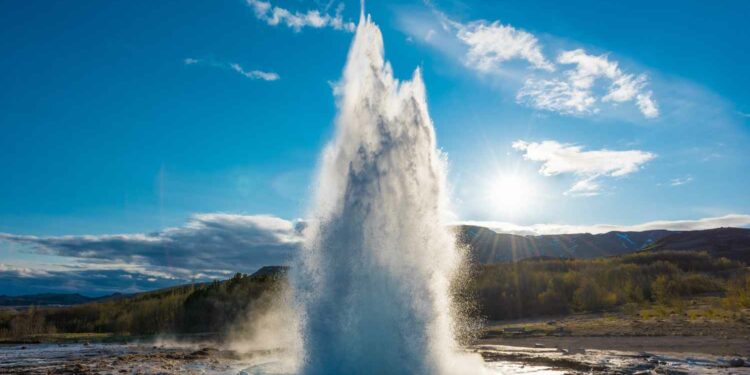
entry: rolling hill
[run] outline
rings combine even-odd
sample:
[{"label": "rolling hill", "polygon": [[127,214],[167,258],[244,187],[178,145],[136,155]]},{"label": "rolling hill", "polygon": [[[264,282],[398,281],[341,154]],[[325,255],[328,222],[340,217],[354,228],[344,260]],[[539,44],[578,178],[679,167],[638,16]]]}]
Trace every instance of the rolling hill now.
[{"label": "rolling hill", "polygon": [[485,264],[490,263],[516,261],[532,258],[579,258],[583,259],[619,255],[643,250],[654,251],[674,250],[705,251],[715,257],[725,257],[729,259],[742,261],[750,264],[750,229],[742,228],[721,228],[705,230],[683,231],[654,230],[638,232],[620,232],[616,231],[600,234],[570,234],[527,236],[499,233],[483,227],[475,226],[458,226],[457,231],[461,242],[470,246],[472,261]]},{"label": "rolling hill", "polygon": [[644,249],[652,251],[666,251],[670,250],[685,251],[705,251],[715,257],[723,257],[734,260],[738,260],[750,264],[750,229],[740,228],[719,228],[706,230],[679,232],[674,232],[655,241]]},{"label": "rolling hill", "polygon": [[516,261],[531,258],[543,257],[562,258],[590,258],[617,255],[638,251],[665,237],[675,233],[665,230],[655,230],[639,232],[610,232],[602,234],[590,234],[586,233],[530,236],[526,236],[502,233],[498,233],[487,228],[476,226],[458,226],[459,241],[471,247],[471,256],[474,261],[481,263],[490,263]]}]

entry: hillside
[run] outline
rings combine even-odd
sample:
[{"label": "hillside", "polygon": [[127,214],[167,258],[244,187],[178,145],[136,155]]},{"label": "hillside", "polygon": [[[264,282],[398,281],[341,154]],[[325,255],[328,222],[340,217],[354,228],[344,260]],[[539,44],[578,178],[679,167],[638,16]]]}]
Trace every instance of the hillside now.
[{"label": "hillside", "polygon": [[[513,319],[623,309],[638,311],[664,306],[686,312],[686,306],[693,306],[693,300],[709,296],[714,299],[706,315],[714,320],[719,313],[731,318],[750,307],[750,276],[745,264],[712,257],[704,252],[677,251],[643,252],[596,259],[529,259],[513,263],[479,264],[458,297],[472,302],[466,313],[493,320]],[[209,334],[221,336],[232,332],[249,319],[257,319],[274,307],[275,297],[287,287],[284,267],[269,267],[260,275],[236,275],[229,280],[187,285],[71,306],[0,309],[0,342],[22,342],[64,337],[68,334],[114,334],[128,336],[164,334]]]},{"label": "hillside", "polygon": [[[115,293],[111,295],[99,297],[91,297],[79,294],[52,293],[12,296],[0,295],[0,307],[12,307],[19,308],[33,306],[59,306],[63,307],[84,304],[91,302],[100,302],[120,300],[124,300],[135,297],[156,296],[167,293],[181,293],[192,288],[208,285],[208,283],[194,283],[181,285],[160,289],[137,293],[129,294]],[[274,278],[281,277],[288,271],[289,267],[285,266],[264,266],[249,276],[257,278]]]},{"label": "hillside", "polygon": [[237,274],[228,280],[196,284],[189,284],[147,292],[103,299],[70,306],[48,306],[0,309],[0,342],[4,339],[32,338],[38,335],[65,333],[114,333],[126,335],[151,335],[161,333],[223,333],[234,323],[241,321],[254,311],[264,309],[269,303],[269,297],[278,293],[278,289],[286,284],[282,268],[270,268],[263,276]]},{"label": "hillside", "polygon": [[17,296],[12,296],[0,295],[0,306],[29,306],[33,305],[40,306],[63,305],[72,305],[85,303],[97,300],[97,298],[89,297],[79,294],[64,294],[44,293],[46,294],[41,294]]},{"label": "hillside", "polygon": [[619,255],[634,252],[642,249],[663,238],[675,233],[664,230],[655,230],[639,232],[610,232],[602,234],[591,234],[587,233],[531,236],[525,236],[494,232],[487,228],[476,226],[458,226],[458,234],[461,242],[471,247],[471,256],[474,261],[484,264],[500,262],[517,261],[530,258],[581,258],[586,259],[605,256]]},{"label": "hillside", "polygon": [[750,264],[750,229],[738,228],[719,228],[715,229],[695,231],[675,232],[661,238],[645,248],[651,251],[664,251],[671,250],[684,251],[689,250],[705,251],[715,257],[723,257],[734,260],[738,260]]}]

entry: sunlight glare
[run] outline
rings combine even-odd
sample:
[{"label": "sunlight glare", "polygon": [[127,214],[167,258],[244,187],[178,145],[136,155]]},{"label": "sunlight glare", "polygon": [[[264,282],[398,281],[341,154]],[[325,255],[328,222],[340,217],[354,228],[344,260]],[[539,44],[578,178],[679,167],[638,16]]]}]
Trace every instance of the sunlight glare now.
[{"label": "sunlight glare", "polygon": [[510,214],[515,214],[529,207],[534,199],[535,191],[534,186],[526,179],[516,174],[501,174],[489,184],[489,190],[487,194],[494,208],[499,211]]}]

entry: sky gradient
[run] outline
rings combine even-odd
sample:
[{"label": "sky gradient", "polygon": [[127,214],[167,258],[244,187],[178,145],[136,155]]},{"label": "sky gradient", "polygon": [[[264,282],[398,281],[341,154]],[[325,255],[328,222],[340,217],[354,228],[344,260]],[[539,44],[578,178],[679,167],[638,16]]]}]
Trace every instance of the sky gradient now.
[{"label": "sky gradient", "polygon": [[[98,291],[141,290],[188,280],[223,276],[250,253],[240,270],[245,272],[289,255],[305,212],[320,151],[331,136],[336,112],[335,90],[359,14],[359,2],[233,0],[205,2],[0,2],[0,176],[0,294],[39,290],[28,280],[74,280],[68,290],[91,289],[92,273],[100,272],[113,285]],[[448,158],[455,221],[483,222],[503,230],[541,232],[596,231],[600,228],[651,228],[648,223],[660,221],[660,226],[750,225],[750,113],[748,28],[744,25],[750,6],[747,2],[682,2],[514,1],[373,1],[366,9],[383,31],[386,55],[397,77],[409,78],[416,67],[421,67],[439,145]],[[215,230],[233,247],[239,239],[248,253],[229,255],[213,263],[207,247],[196,246]]]}]

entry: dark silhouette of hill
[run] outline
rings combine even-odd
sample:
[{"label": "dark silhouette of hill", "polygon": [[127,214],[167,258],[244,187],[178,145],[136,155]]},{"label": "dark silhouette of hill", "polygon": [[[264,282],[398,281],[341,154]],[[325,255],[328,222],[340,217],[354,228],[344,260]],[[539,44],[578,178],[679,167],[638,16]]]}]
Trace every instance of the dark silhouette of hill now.
[{"label": "dark silhouette of hill", "polygon": [[733,260],[738,260],[750,264],[750,229],[740,228],[719,228],[706,230],[679,232],[675,232],[663,237],[649,245],[645,250],[654,251],[665,251],[669,250],[686,251],[705,251],[715,257],[724,257]]},{"label": "dark silhouette of hill", "polygon": [[516,261],[531,258],[592,258],[606,256],[620,255],[641,250],[658,240],[675,233],[665,230],[654,230],[638,232],[621,232],[615,231],[602,234],[590,234],[586,233],[530,236],[525,236],[496,232],[484,227],[463,225],[457,228],[460,242],[470,246],[471,259],[479,263],[490,263]]}]

